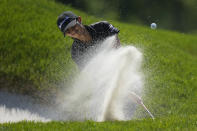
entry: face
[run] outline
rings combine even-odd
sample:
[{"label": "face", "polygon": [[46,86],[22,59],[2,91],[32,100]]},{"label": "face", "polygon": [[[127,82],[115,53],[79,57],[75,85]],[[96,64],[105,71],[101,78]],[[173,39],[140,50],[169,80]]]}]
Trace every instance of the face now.
[{"label": "face", "polygon": [[76,25],[66,30],[68,31],[65,32],[67,37],[68,36],[69,36],[73,38],[80,38],[81,35],[83,35],[84,31],[83,27],[79,24],[77,23]]}]

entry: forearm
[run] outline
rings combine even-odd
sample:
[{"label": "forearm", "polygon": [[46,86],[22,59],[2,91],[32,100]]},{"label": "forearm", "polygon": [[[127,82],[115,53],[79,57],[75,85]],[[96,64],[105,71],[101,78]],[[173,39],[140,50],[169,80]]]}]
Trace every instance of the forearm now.
[{"label": "forearm", "polygon": [[120,41],[118,37],[118,33],[117,35],[116,33],[115,40],[114,48],[118,48],[122,46],[121,45]]}]

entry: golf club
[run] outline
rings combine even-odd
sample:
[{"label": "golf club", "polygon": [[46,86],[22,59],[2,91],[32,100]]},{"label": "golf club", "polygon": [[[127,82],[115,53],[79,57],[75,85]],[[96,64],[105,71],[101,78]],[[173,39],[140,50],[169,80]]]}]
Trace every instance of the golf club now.
[{"label": "golf club", "polygon": [[152,114],[143,103],[142,99],[136,94],[134,92],[130,92],[132,95],[133,100],[137,103],[143,106],[144,109],[146,110],[153,120],[154,120],[154,116]]}]

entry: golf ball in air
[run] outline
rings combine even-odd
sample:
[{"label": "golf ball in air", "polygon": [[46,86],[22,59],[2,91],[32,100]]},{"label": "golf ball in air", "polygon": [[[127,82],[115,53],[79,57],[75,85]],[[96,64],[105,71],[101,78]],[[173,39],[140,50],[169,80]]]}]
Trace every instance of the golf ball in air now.
[{"label": "golf ball in air", "polygon": [[156,29],[157,28],[157,24],[156,23],[152,23],[151,25],[151,29]]}]

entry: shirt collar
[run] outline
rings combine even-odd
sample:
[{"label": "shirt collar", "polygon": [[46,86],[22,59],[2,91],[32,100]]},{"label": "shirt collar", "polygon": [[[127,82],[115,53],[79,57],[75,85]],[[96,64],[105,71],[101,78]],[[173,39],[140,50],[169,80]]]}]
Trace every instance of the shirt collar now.
[{"label": "shirt collar", "polygon": [[95,40],[95,36],[96,32],[93,28],[87,25],[84,25],[84,26],[89,33],[92,38],[92,40]]},{"label": "shirt collar", "polygon": [[[96,35],[96,31],[91,27],[87,25],[84,25],[84,26],[89,33],[92,38],[92,41],[90,42],[91,44],[93,40],[94,41],[96,37],[95,33]],[[73,38],[75,41],[80,42],[81,42],[79,39]]]}]

